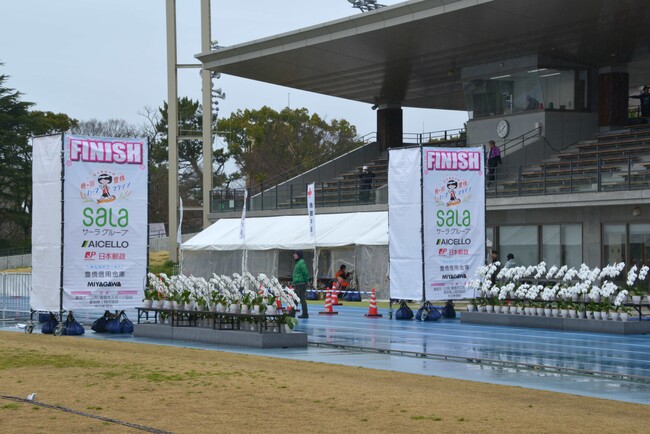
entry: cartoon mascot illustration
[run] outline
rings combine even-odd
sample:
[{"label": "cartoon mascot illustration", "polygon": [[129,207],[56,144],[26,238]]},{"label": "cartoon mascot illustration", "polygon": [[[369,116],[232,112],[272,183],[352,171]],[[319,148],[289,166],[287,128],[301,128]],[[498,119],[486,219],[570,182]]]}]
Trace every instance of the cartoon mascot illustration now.
[{"label": "cartoon mascot illustration", "polygon": [[456,195],[456,190],[458,186],[458,182],[454,179],[450,179],[447,183],[447,187],[449,196],[449,200],[447,203],[447,207],[458,205],[461,201]]},{"label": "cartoon mascot illustration", "polygon": [[100,174],[98,178],[98,182],[101,186],[102,190],[102,195],[97,201],[97,203],[102,203],[111,202],[116,199],[114,195],[109,194],[109,189],[108,185],[112,183],[112,178],[110,175],[103,173],[105,174]]}]

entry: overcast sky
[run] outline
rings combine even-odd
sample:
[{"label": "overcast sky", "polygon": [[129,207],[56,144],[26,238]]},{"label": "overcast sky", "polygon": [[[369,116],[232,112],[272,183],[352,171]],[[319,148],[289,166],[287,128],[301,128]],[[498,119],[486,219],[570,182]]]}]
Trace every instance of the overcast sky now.
[{"label": "overcast sky", "polygon": [[[145,106],[157,108],[167,99],[166,72],[165,0],[0,0],[0,64],[0,74],[10,75],[7,86],[23,93],[23,100],[36,103],[36,109],[63,113],[80,120],[95,118],[100,120],[121,119],[138,124],[144,121],[138,113]],[[360,13],[346,0],[212,0],[212,39],[225,46],[245,42]],[[289,105],[293,108],[303,107],[328,119],[344,118],[356,125],[359,135],[375,131],[376,114],[369,105],[223,75],[214,85],[222,88],[228,98],[220,103],[220,118],[238,109],[257,109],[265,105],[279,110]],[[194,56],[200,51],[200,0],[177,0],[178,40],[178,63],[198,63]],[[404,131],[416,133],[460,128],[467,119],[467,112],[404,109]],[[196,69],[179,72],[179,95],[200,100],[200,76]],[[382,4],[393,5],[401,2],[393,0],[379,0]]]}]

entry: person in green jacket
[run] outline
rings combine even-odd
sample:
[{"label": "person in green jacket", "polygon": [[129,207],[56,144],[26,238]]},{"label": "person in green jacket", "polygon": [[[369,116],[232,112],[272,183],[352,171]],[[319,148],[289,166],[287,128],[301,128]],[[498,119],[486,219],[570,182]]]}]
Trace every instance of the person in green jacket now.
[{"label": "person in green jacket", "polygon": [[300,249],[293,253],[293,257],[295,264],[293,274],[293,283],[296,294],[300,299],[302,312],[299,318],[308,318],[308,308],[306,298],[306,291],[309,278],[308,270],[305,262],[303,258],[303,253]]}]

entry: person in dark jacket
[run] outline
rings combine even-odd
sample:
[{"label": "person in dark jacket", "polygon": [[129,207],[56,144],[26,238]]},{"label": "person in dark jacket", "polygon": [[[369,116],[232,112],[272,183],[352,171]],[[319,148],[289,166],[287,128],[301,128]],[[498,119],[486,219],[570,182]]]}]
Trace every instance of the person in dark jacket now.
[{"label": "person in dark jacket", "polygon": [[500,149],[495,144],[495,140],[489,140],[488,162],[487,160],[488,166],[488,172],[489,174],[488,181],[495,181],[496,177],[496,171],[498,165],[502,164]]},{"label": "person in dark jacket", "polygon": [[309,275],[307,267],[303,257],[303,253],[300,249],[293,253],[293,257],[295,264],[293,274],[293,283],[296,294],[300,299],[302,312],[299,318],[309,318],[306,297],[306,290],[309,279]]},{"label": "person in dark jacket", "polygon": [[642,93],[638,95],[630,96],[630,98],[639,99],[640,101],[641,115],[644,119],[643,120],[644,123],[648,123],[648,117],[650,117],[650,87],[644,85]]},{"label": "person in dark jacket", "polygon": [[371,193],[373,181],[375,175],[373,172],[369,171],[368,166],[363,166],[362,171],[358,176],[359,178],[359,201],[362,203],[366,203],[370,201],[371,197]]}]

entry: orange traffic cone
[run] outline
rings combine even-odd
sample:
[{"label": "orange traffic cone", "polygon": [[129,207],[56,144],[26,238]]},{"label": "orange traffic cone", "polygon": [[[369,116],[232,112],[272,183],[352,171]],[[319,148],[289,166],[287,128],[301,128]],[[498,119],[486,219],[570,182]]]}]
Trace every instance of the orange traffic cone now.
[{"label": "orange traffic cone", "polygon": [[330,290],[328,289],[326,293],[325,310],[320,312],[319,313],[319,314],[328,315],[334,315],[339,313],[335,312],[332,307]]},{"label": "orange traffic cone", "polygon": [[374,289],[373,287],[369,304],[369,310],[368,314],[365,314],[366,317],[382,317],[382,314],[379,314],[378,311],[376,301],[375,287]]},{"label": "orange traffic cone", "polygon": [[342,306],[343,304],[338,302],[338,296],[340,285],[337,285],[335,282],[332,286],[332,297],[331,295],[332,306]]}]

